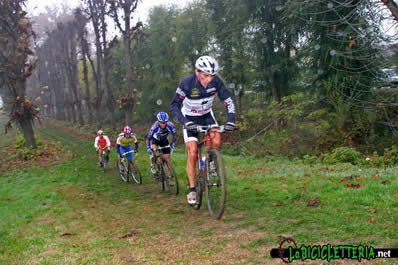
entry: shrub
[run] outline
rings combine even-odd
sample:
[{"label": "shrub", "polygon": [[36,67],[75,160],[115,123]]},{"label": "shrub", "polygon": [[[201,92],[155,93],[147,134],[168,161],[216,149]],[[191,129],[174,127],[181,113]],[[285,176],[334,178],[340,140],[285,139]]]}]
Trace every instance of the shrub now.
[{"label": "shrub", "polygon": [[333,153],[328,153],[324,155],[324,162],[330,164],[339,163],[337,162],[345,163],[358,164],[356,163],[360,162],[361,157],[361,153],[351,148],[347,147],[338,147],[340,148],[336,148],[331,152]]}]

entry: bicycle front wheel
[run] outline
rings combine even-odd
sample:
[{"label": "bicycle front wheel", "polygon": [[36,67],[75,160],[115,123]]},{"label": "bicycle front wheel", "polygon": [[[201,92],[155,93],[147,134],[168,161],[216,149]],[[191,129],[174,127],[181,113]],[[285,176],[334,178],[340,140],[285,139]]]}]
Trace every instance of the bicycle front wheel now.
[{"label": "bicycle front wheel", "polygon": [[179,192],[179,185],[177,177],[173,166],[169,160],[165,159],[164,158],[163,162],[164,181],[165,181],[168,191],[172,194],[177,195]]},{"label": "bicycle front wheel", "polygon": [[108,165],[108,159],[109,159],[107,155],[105,154],[103,154],[102,157],[102,166],[104,170],[105,171]]},{"label": "bicycle front wheel", "polygon": [[130,162],[129,160],[129,176],[130,180],[132,180],[137,184],[142,184],[142,175],[137,165],[134,161],[135,160],[131,160]]},{"label": "bicycle front wheel", "polygon": [[127,167],[124,159],[123,159],[119,162],[118,163],[119,171],[121,178],[124,182],[129,182],[128,169]]},{"label": "bicycle front wheel", "polygon": [[226,200],[226,177],[224,164],[220,153],[216,148],[212,148],[207,152],[206,163],[205,190],[206,194],[207,204],[210,215],[215,219],[220,219],[222,216],[224,211]]}]

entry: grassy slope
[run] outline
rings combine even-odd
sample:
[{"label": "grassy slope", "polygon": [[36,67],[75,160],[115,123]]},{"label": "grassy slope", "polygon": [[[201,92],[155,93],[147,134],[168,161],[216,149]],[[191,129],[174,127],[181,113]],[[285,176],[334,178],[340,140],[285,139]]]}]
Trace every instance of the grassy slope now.
[{"label": "grassy slope", "polygon": [[[196,264],[281,264],[279,260],[269,258],[269,250],[277,246],[283,236],[291,236],[300,244],[363,244],[381,247],[398,247],[397,228],[398,215],[397,211],[398,201],[394,194],[398,192],[398,168],[378,169],[363,169],[347,164],[325,167],[319,165],[309,166],[282,159],[269,158],[261,159],[225,156],[228,175],[228,206],[222,221],[211,220],[206,210],[194,211],[187,206],[184,195],[174,196],[158,193],[149,176],[147,155],[142,152],[137,158],[145,174],[143,186],[121,183],[113,162],[108,172],[104,173],[96,166],[92,143],[53,129],[39,130],[42,135],[61,141],[68,148],[77,153],[78,157],[61,165],[51,167],[16,171],[0,177],[0,215],[7,218],[0,218],[0,264]],[[185,155],[181,149],[172,156],[183,188],[186,182],[184,177]],[[132,237],[118,238],[133,230]],[[317,207],[307,206],[311,199]],[[10,139],[2,137],[2,146]],[[379,263],[392,264],[390,259]],[[116,161],[113,153],[111,162]],[[343,178],[354,175],[353,179]]]}]

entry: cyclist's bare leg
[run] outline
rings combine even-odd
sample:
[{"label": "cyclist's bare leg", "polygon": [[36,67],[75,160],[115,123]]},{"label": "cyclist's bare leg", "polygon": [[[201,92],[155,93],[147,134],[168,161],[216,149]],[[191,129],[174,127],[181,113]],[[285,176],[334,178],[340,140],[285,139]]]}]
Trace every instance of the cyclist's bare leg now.
[{"label": "cyclist's bare leg", "polygon": [[211,129],[210,138],[211,136],[212,142],[212,147],[214,147],[218,149],[220,148],[221,144],[221,135],[218,131],[218,129]]},{"label": "cyclist's bare leg", "polygon": [[[153,154],[149,155],[150,157],[150,159],[151,167],[154,162],[154,154],[152,153]],[[157,149],[157,145],[152,144],[150,147],[152,150],[156,150]]]},{"label": "cyclist's bare leg", "polygon": [[98,161],[101,162],[102,160],[102,155],[103,149],[99,148],[101,149],[98,149]]},{"label": "cyclist's bare leg", "polygon": [[170,160],[170,152],[169,154],[165,154],[163,155],[165,159]]},{"label": "cyclist's bare leg", "polygon": [[185,143],[188,154],[186,170],[189,181],[189,187],[194,189],[195,185],[196,165],[198,153],[198,143],[195,141],[191,141]]}]

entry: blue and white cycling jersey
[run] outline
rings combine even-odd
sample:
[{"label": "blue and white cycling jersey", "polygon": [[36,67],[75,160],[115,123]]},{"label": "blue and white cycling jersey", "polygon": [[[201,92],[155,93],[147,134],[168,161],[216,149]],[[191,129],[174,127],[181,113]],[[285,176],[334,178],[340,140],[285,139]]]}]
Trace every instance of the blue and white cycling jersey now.
[{"label": "blue and white cycling jersey", "polygon": [[165,127],[166,128],[162,128],[157,121],[155,122],[154,122],[150,129],[148,133],[147,140],[147,146],[149,149],[151,145],[154,141],[162,143],[168,143],[167,139],[169,134],[171,133],[173,137],[171,142],[175,144],[176,140],[176,128],[172,122],[168,121]]},{"label": "blue and white cycling jersey", "polygon": [[176,91],[176,93],[171,104],[172,111],[179,121],[184,124],[190,121],[189,116],[202,116],[209,113],[212,113],[212,106],[217,93],[221,102],[225,105],[227,112],[227,122],[235,123],[235,106],[228,90],[221,79],[216,75],[207,87],[203,87],[197,79],[195,74],[194,74],[182,80]]}]

